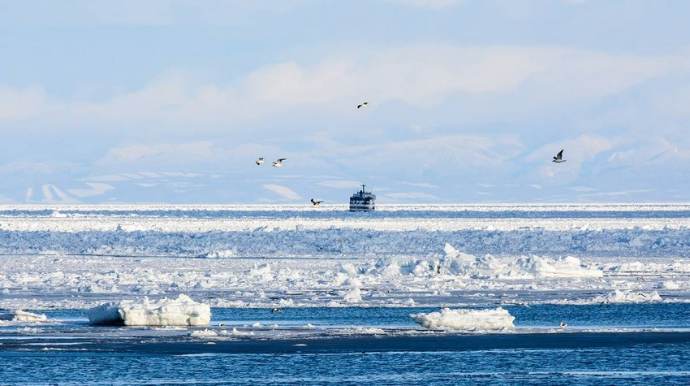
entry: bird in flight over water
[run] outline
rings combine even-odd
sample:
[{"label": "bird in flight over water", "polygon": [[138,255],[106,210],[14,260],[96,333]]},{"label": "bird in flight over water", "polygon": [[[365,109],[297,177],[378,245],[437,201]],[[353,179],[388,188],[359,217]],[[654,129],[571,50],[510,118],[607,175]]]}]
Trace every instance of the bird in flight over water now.
[{"label": "bird in flight over water", "polygon": [[311,202],[313,205],[314,206],[318,206],[324,201],[322,200],[314,200],[312,197]]},{"label": "bird in flight over water", "polygon": [[281,158],[276,161],[273,162],[273,166],[279,168],[283,166],[282,163],[282,161],[286,160],[286,158]]},{"label": "bird in flight over water", "polygon": [[557,155],[553,157],[553,161],[551,162],[558,163],[566,162],[567,161],[562,159],[563,151],[562,149]]},{"label": "bird in flight over water", "polygon": [[363,108],[369,107],[368,106],[368,102],[363,102],[363,103],[358,105],[357,107],[358,109]]},{"label": "bird in flight over water", "polygon": [[262,165],[265,162],[263,157],[259,158],[254,162],[258,165]]}]

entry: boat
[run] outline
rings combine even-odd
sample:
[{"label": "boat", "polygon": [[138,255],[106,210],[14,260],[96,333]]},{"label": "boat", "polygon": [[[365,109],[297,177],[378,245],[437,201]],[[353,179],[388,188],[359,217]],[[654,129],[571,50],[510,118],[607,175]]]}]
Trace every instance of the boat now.
[{"label": "boat", "polygon": [[372,192],[368,192],[365,190],[365,186],[363,183],[362,189],[354,193],[350,198],[350,211],[373,211],[375,208],[375,202],[376,196]]}]

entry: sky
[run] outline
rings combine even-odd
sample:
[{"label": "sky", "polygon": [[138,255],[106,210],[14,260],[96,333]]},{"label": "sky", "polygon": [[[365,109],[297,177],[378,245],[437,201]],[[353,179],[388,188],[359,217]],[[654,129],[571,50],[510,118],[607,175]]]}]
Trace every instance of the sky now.
[{"label": "sky", "polygon": [[[690,202],[690,2],[675,0],[231,0],[67,1],[0,0],[0,204],[79,204],[156,203],[187,204],[308,204],[311,198],[324,200],[324,205],[345,203],[362,182],[378,194],[377,204],[424,203]],[[551,163],[552,157],[563,148],[565,163]],[[286,158],[283,168],[271,167],[272,160]],[[262,156],[268,161],[259,167],[253,161]],[[370,107],[356,109],[365,100]]]}]

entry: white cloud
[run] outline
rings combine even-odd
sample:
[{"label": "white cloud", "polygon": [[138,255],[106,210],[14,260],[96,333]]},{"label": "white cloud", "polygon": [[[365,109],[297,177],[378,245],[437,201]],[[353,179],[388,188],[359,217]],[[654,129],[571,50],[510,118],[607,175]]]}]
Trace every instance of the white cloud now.
[{"label": "white cloud", "polygon": [[428,188],[433,189],[437,189],[440,188],[436,185],[431,184],[427,183],[416,183],[406,182],[402,182],[403,184],[411,186]]},{"label": "white cloud", "polygon": [[149,145],[143,144],[128,144],[110,149],[98,162],[102,165],[106,166],[126,164],[138,164],[151,165],[151,163],[169,163],[184,164],[194,160],[205,160],[212,159],[215,152],[210,141],[189,142],[190,143]]},{"label": "white cloud", "polygon": [[459,4],[468,3],[468,0],[382,0],[389,3],[396,3],[408,6],[423,8],[440,9],[452,6]]},{"label": "white cloud", "polygon": [[77,197],[82,198],[97,196],[104,194],[106,192],[114,189],[115,188],[111,185],[103,183],[91,183],[87,182],[86,184],[90,187],[87,189],[68,189],[68,192]]},{"label": "white cloud", "polygon": [[0,87],[0,122],[5,121],[16,120],[28,118],[38,115],[42,115],[48,113],[51,108],[44,91],[41,87],[34,86],[23,89],[17,90],[7,87]]},{"label": "white cloud", "polygon": [[279,195],[284,198],[290,200],[300,200],[303,198],[291,189],[287,187],[278,185],[270,184],[264,184],[263,187],[268,190]]},{"label": "white cloud", "polygon": [[393,203],[408,202],[412,201],[421,203],[426,202],[432,202],[440,200],[437,196],[426,193],[420,192],[401,192],[399,193],[388,193],[379,195],[380,199],[379,202]]},{"label": "white cloud", "polygon": [[355,189],[362,184],[358,181],[348,180],[332,180],[330,181],[324,181],[316,183],[316,185],[331,188],[350,188]]},{"label": "white cloud", "polygon": [[[0,103],[11,108],[0,109],[0,121],[43,117],[66,126],[104,124],[119,132],[133,125],[139,133],[142,125],[149,125],[143,131],[180,130],[216,130],[280,118],[284,123],[286,110],[293,113],[306,109],[336,119],[360,113],[352,107],[365,95],[375,108],[396,101],[423,109],[437,106],[455,96],[466,96],[473,101],[485,101],[476,108],[458,107],[463,112],[452,117],[455,122],[494,122],[513,105],[526,116],[531,116],[536,108],[571,104],[577,101],[593,100],[624,91],[636,85],[665,75],[690,72],[690,53],[662,56],[624,55],[560,47],[493,46],[471,47],[436,44],[415,44],[401,47],[385,48],[368,46],[346,49],[338,57],[323,57],[309,66],[294,60],[264,66],[224,84],[199,81],[194,74],[179,69],[166,71],[141,88],[113,96],[105,101],[57,102],[50,98],[39,88],[15,90],[6,87],[0,90]],[[427,124],[409,123],[412,131],[425,133]],[[315,130],[312,123],[302,130]]]}]

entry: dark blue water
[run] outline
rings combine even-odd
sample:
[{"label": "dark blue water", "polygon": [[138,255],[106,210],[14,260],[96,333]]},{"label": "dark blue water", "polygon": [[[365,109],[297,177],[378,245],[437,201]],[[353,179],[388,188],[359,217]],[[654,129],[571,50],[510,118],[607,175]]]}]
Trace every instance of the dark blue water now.
[{"label": "dark blue water", "polygon": [[[617,327],[636,328],[690,328],[690,303],[649,303],[647,304],[607,304],[602,306],[598,304],[577,306],[569,305],[538,305],[529,307],[517,305],[503,305],[515,319],[515,327],[557,327],[561,321],[566,321],[570,327],[588,328],[592,327],[613,328]],[[437,312],[440,308],[371,308],[285,308],[283,314],[273,314],[267,309],[213,309],[213,319],[233,325],[242,325],[257,322],[264,324],[277,323],[281,325],[302,325],[309,323],[315,326],[329,327],[352,326],[399,327],[418,327],[408,315],[415,313]],[[480,309],[488,307],[476,307]]]},{"label": "dark blue water", "polygon": [[1,383],[29,385],[46,384],[71,385],[93,384],[108,385],[125,385],[142,384],[175,385],[186,384],[205,385],[456,385],[494,384],[511,385],[687,385],[690,379],[690,343],[655,345],[636,345],[623,347],[535,350],[523,349],[429,352],[346,352],[267,354],[169,355],[75,353],[38,355],[31,354],[0,357],[2,368]]},{"label": "dark blue water", "polygon": [[[502,305],[515,318],[514,325],[519,328],[544,328],[557,327],[561,321],[566,321],[571,328],[641,328],[690,329],[690,303],[641,303],[637,304],[552,305],[548,304],[528,306],[514,305]],[[414,328],[419,327],[408,315],[416,313],[426,313],[439,311],[439,307],[427,308],[421,307],[407,308],[358,307],[316,307],[312,308],[284,308],[282,313],[271,313],[269,309],[259,308],[212,308],[212,326],[220,323],[230,326],[243,326],[258,323],[265,325],[277,324],[285,327],[303,326],[307,324],[325,328],[358,326],[396,328]],[[77,310],[40,310],[35,312],[44,314],[50,319],[66,320],[84,324],[88,322],[83,311]],[[52,328],[71,328],[68,322],[63,326],[55,326]],[[495,308],[495,307],[476,307],[476,309]]]},{"label": "dark blue water", "polygon": [[[262,337],[217,340],[191,339],[185,331],[173,336],[158,335],[159,330],[148,328],[93,327],[87,324],[82,312],[71,310],[44,311],[48,318],[62,320],[57,324],[36,326],[41,332],[25,333],[10,325],[0,325],[0,384],[45,385],[124,385],[139,384],[176,385],[185,384],[208,385],[465,385],[488,384],[515,385],[690,385],[690,304],[658,304],[504,306],[515,318],[516,331],[511,333],[479,334],[423,330],[408,317],[411,313],[438,311],[438,308],[286,308],[283,314],[272,314],[267,309],[213,309],[213,318],[210,329],[220,330],[219,322],[249,331],[253,323],[276,324],[288,330],[310,323],[317,328],[304,336],[271,339]],[[389,332],[376,335],[323,335],[326,330],[353,326],[378,327]],[[569,322],[565,330],[556,328],[560,320]]]}]

